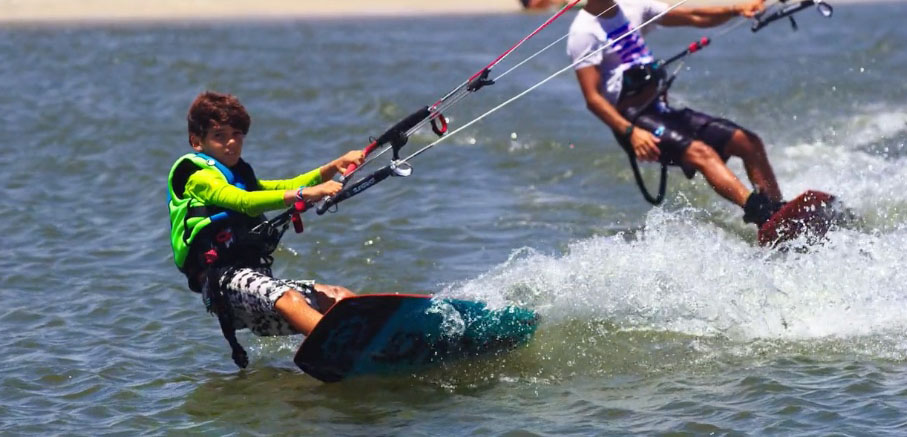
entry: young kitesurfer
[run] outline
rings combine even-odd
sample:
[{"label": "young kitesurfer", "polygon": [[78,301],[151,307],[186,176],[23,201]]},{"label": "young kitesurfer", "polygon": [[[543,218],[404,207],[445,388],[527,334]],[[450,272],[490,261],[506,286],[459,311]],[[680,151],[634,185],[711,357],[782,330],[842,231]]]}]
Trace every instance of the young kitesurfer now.
[{"label": "young kitesurfer", "polygon": [[[757,135],[727,119],[718,118],[686,108],[680,109],[668,106],[666,96],[658,97],[658,84],[665,74],[657,65],[639,30],[632,29],[668,10],[668,4],[653,0],[590,0],[572,22],[566,49],[574,61],[576,75],[589,110],[611,128],[620,145],[635,159],[680,166],[688,179],[700,171],[717,193],[743,208],[745,222],[760,226],[783,204],[782,196],[762,142]],[[708,27],[717,26],[737,16],[751,17],[764,9],[764,0],[754,0],[732,6],[678,7],[669,11],[655,23],[665,26],[685,26]],[[733,156],[741,157],[754,191],[749,190],[726,166],[726,161]],[[610,44],[614,44],[581,61],[583,57]],[[632,30],[629,36],[619,37]]]},{"label": "young kitesurfer", "polygon": [[168,180],[172,247],[176,266],[187,276],[190,290],[202,293],[206,308],[217,315],[224,333],[233,350],[233,360],[242,368],[249,361],[233,335],[236,329],[248,328],[258,336],[308,334],[332,304],[354,293],[340,286],[317,284],[313,281],[275,279],[271,273],[272,254],[282,233],[259,225],[265,220],[262,212],[286,208],[298,201],[314,202],[339,191],[342,186],[331,178],[351,164],[362,164],[363,151],[351,151],[321,167],[287,180],[263,180],[257,178],[251,166],[240,157],[251,122],[250,116],[235,96],[208,91],[199,94],[190,106],[187,117],[189,143],[194,152],[180,157],[172,167]]}]

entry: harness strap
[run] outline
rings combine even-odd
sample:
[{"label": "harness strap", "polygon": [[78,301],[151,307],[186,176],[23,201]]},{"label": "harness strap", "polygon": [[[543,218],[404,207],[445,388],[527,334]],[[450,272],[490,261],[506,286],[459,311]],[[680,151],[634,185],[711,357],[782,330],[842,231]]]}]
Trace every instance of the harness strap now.
[{"label": "harness strap", "polygon": [[[221,329],[224,336],[231,348],[233,361],[239,368],[246,368],[249,362],[248,355],[238,341],[235,334],[236,331],[233,322],[233,313],[220,286],[220,279],[225,271],[224,269],[210,267],[207,272],[207,278],[206,285],[204,289],[205,297],[205,305],[209,312],[213,312],[217,317]],[[212,250],[212,258],[216,261],[217,254]]]},{"label": "harness strap", "polygon": [[[646,201],[655,206],[660,205],[663,201],[665,196],[667,179],[667,166],[664,162],[660,162],[661,168],[659,184],[659,188],[657,196],[652,196],[648,190],[642,177],[640,172],[634,150],[633,149],[629,137],[626,137],[626,144],[624,149],[628,156],[634,175],[635,180],[642,194]],[[673,76],[663,83],[659,83],[656,93],[637,110],[633,110],[634,112],[630,120],[631,125],[635,125],[640,116],[653,104],[660,98],[663,98],[677,76]]]},{"label": "harness strap", "polygon": [[661,168],[658,193],[654,198],[647,189],[641,175],[636,158],[631,147],[625,151],[627,151],[632,170],[633,170],[635,180],[645,200],[651,204],[656,206],[661,204],[664,199],[666,190],[667,174],[667,165],[661,162]]}]

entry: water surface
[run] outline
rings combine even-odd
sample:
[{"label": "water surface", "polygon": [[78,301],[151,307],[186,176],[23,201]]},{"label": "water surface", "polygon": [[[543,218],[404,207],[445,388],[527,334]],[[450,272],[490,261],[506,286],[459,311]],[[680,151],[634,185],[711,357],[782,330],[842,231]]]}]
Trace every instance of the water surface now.
[{"label": "water surface", "polygon": [[[906,273],[903,268],[907,196],[907,84],[903,3],[874,5],[838,5],[832,21],[807,11],[796,34],[782,24],[753,35],[743,26],[716,38],[712,46],[687,60],[672,92],[672,101],[735,120],[762,135],[787,198],[810,188],[833,192],[865,219],[861,228],[833,231],[825,245],[803,252],[779,253],[755,246],[755,229],[742,223],[740,210],[715,196],[700,177],[689,183],[672,170],[665,207],[652,209],[637,192],[625,157],[606,129],[586,111],[572,73],[563,75],[418,158],[411,178],[385,181],[326,216],[306,215],[306,233],[286,237],[277,256],[277,274],[340,284],[361,292],[408,291],[526,306],[544,319],[531,345],[506,356],[457,364],[423,373],[324,385],[298,371],[290,360],[301,337],[264,339],[240,333],[253,361],[248,370],[236,370],[217,325],[171,263],[166,206],[166,171],[187,150],[185,111],[196,93],[210,88],[239,95],[254,117],[244,154],[262,177],[294,176],[360,146],[411,111],[435,101],[545,19],[537,15],[216,23],[17,26],[0,29],[0,118],[5,130],[0,148],[2,280],[0,434],[126,435],[143,434],[413,435],[790,434],[902,435],[907,429]],[[447,112],[455,128],[569,63],[560,44]],[[649,35],[652,49],[665,58],[704,34],[701,30],[666,30]],[[566,32],[572,13],[508,59],[499,72]],[[425,129],[404,150],[427,144],[434,136]],[[657,170],[645,168],[651,185]]]}]

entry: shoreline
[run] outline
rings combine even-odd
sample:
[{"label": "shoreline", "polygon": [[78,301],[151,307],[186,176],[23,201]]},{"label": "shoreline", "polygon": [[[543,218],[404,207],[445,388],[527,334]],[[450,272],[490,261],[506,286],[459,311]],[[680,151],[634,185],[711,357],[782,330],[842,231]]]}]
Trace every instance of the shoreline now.
[{"label": "shoreline", "polygon": [[415,0],[381,0],[378,6],[375,1],[357,0],[347,0],[340,2],[305,0],[157,0],[152,3],[133,0],[0,0],[0,23],[45,23],[157,21],[209,21],[250,19],[254,20],[307,19],[358,17],[382,17],[456,14],[460,15],[506,13],[521,11],[519,0],[464,0],[457,2],[446,0],[427,2]]},{"label": "shoreline", "polygon": [[[419,0],[381,0],[378,7],[375,1],[359,0],[348,0],[340,2],[305,0],[159,0],[152,2],[133,0],[0,0],[0,23],[20,24],[158,22],[246,20],[329,19],[363,17],[390,17],[524,13],[543,15],[555,10],[524,11],[518,0],[438,0],[430,2]],[[686,5],[726,5],[738,2],[726,0],[690,0]],[[879,3],[893,2],[898,0],[832,0],[830,4]]]}]

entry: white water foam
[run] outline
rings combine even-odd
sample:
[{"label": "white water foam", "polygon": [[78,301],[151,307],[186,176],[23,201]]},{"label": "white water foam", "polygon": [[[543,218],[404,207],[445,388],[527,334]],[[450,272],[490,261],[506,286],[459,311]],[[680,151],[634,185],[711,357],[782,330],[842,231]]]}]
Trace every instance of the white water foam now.
[{"label": "white water foam", "polygon": [[722,337],[737,341],[768,339],[800,341],[822,338],[849,338],[903,332],[907,324],[907,271],[902,268],[907,229],[901,228],[882,236],[844,230],[830,233],[828,242],[805,253],[782,253],[750,244],[714,225],[691,220],[695,211],[686,210],[673,213],[654,208],[648,215],[644,232],[631,239],[621,235],[591,238],[571,244],[564,255],[541,254],[530,249],[519,249],[507,262],[476,279],[449,287],[442,294],[487,301],[492,306],[515,304],[530,306],[539,311],[546,323],[563,323],[573,320],[606,320],[622,329],[676,332],[695,336]]},{"label": "white water foam", "polygon": [[[562,254],[544,254],[527,247],[515,251],[509,260],[476,279],[450,286],[440,294],[486,301],[493,307],[516,303],[540,311],[544,325],[558,325],[578,321],[603,321],[625,331],[649,330],[731,341],[729,352],[749,353],[776,342],[831,348],[835,352],[864,354],[889,359],[907,359],[907,272],[903,267],[904,248],[907,243],[907,168],[903,142],[907,139],[907,113],[905,109],[872,106],[815,127],[811,141],[793,140],[781,147],[770,147],[773,164],[786,195],[791,196],[811,188],[832,192],[865,221],[858,229],[840,229],[829,232],[827,241],[805,253],[782,253],[758,246],[736,233],[715,225],[724,219],[689,207],[676,211],[653,209],[647,215],[643,231],[633,234],[597,237],[575,242]],[[717,202],[733,211],[731,229],[740,230],[739,209]],[[737,159],[735,171],[744,175]]]},{"label": "white water foam", "polygon": [[[907,146],[907,108],[872,105],[855,109],[854,114],[830,119],[822,123],[816,123],[810,140],[799,138],[781,139],[790,143],[769,145],[772,164],[784,194],[789,198],[809,189],[816,189],[834,194],[866,221],[868,229],[891,230],[907,220]],[[731,168],[739,175],[745,174],[739,160],[731,160]]]}]

